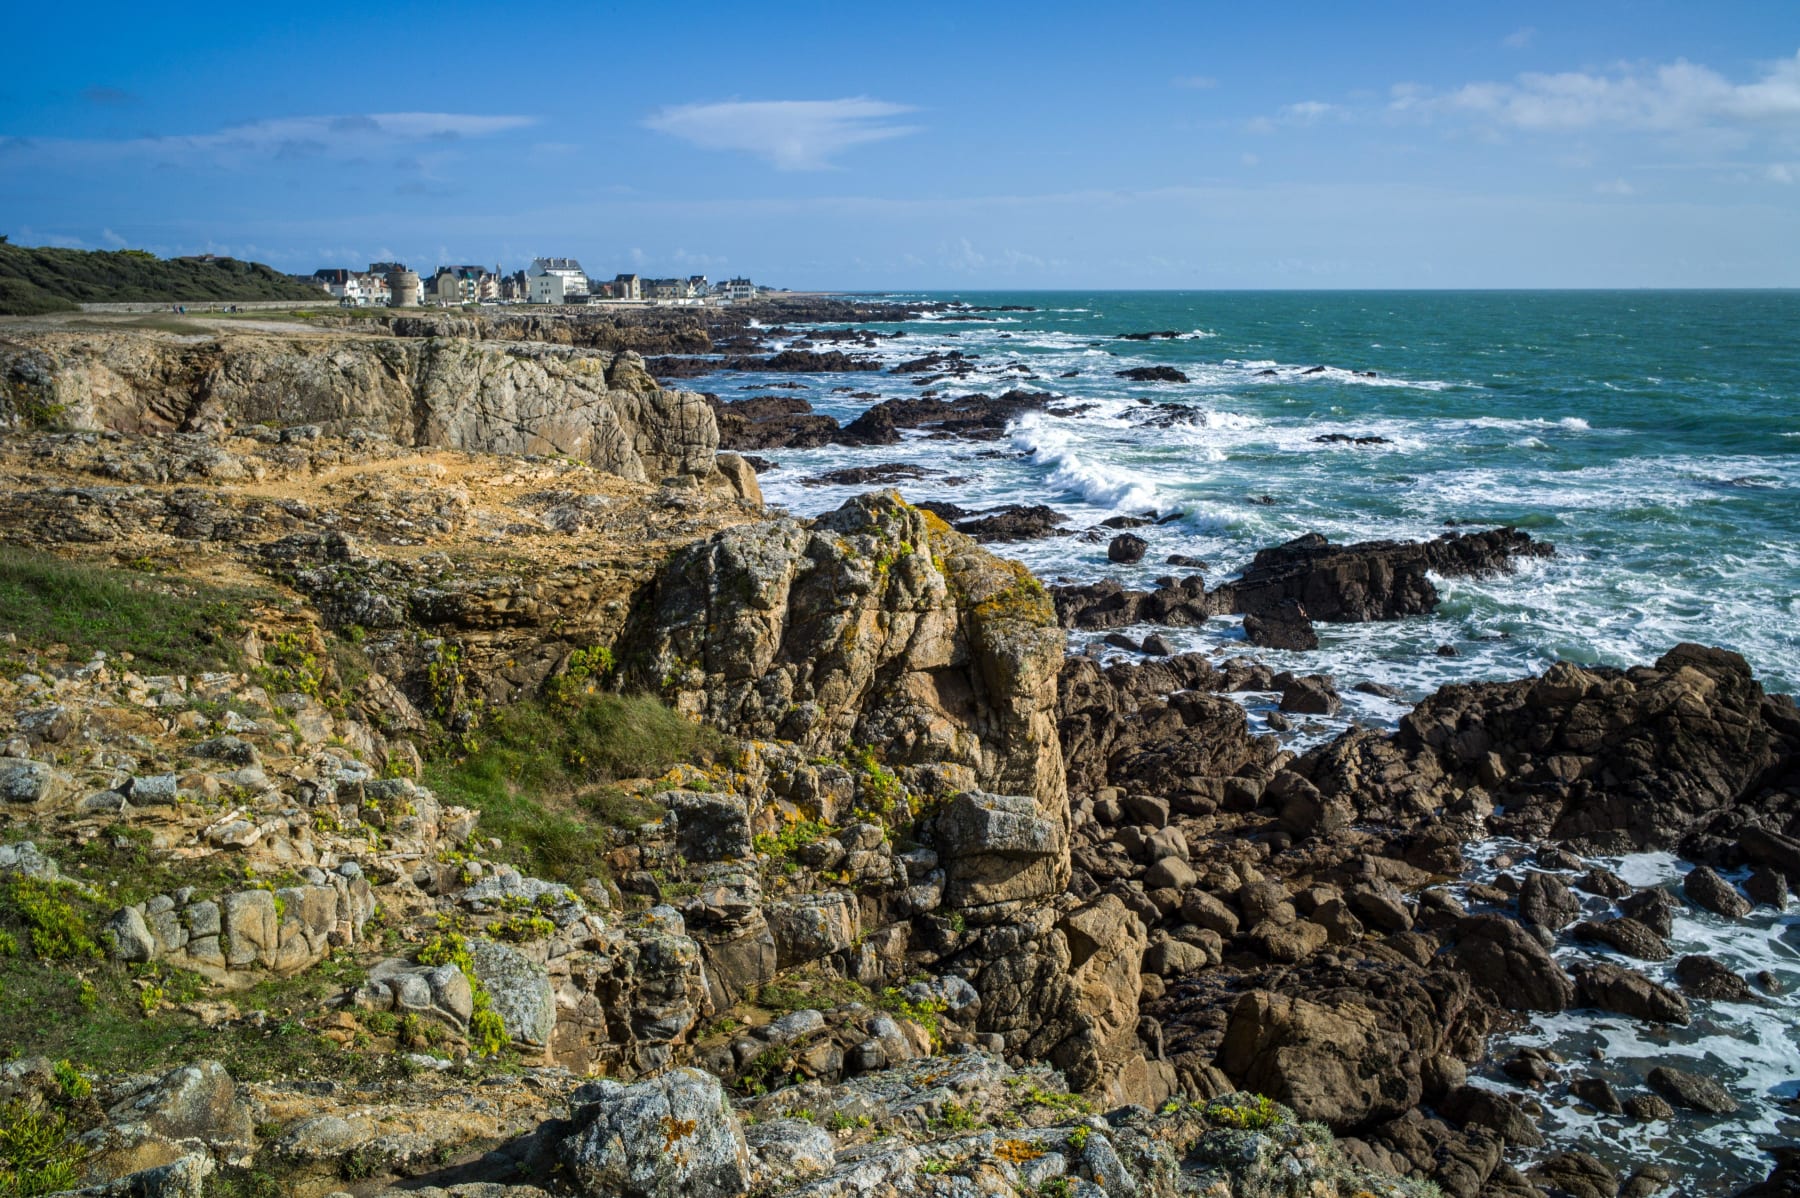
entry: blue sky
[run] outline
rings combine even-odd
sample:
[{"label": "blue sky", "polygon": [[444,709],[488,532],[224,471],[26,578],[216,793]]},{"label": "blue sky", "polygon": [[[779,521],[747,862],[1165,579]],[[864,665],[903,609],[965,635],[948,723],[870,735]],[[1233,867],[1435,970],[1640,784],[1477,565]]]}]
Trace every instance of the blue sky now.
[{"label": "blue sky", "polygon": [[826,288],[1800,286],[1800,2],[1597,0],[1586,3],[993,3],[849,5],[834,4],[28,5],[9,17],[9,73],[0,80],[0,230],[22,243],[233,253],[297,271],[397,257],[419,267],[471,261],[517,268],[535,254],[578,255],[591,274],[743,274],[777,285]]}]

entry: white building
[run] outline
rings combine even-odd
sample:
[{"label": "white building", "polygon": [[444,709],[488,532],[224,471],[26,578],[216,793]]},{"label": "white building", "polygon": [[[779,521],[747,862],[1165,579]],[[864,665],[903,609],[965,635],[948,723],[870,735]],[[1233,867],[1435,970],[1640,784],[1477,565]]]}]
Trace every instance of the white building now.
[{"label": "white building", "polygon": [[358,300],[359,306],[387,306],[390,301],[390,290],[386,277],[379,274],[358,272],[352,275],[360,287],[360,296]]},{"label": "white building", "polygon": [[757,289],[750,279],[743,277],[737,277],[729,280],[720,287],[728,299],[735,301],[740,300],[752,300],[756,298]]},{"label": "white building", "polygon": [[579,296],[584,303],[589,294],[587,277],[577,260],[570,258],[535,258],[527,273],[529,291],[528,302],[543,304],[561,304]]},{"label": "white building", "polygon": [[314,273],[313,280],[330,294],[343,302],[361,305],[370,301],[362,288],[362,278],[357,273],[344,269],[321,269]]}]

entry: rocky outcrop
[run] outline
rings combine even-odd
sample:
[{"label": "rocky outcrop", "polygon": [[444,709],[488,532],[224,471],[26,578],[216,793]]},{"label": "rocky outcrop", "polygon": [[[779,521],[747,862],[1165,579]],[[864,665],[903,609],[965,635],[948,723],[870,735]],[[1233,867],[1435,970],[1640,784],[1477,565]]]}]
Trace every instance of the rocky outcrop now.
[{"label": "rocky outcrop", "polygon": [[963,778],[958,787],[1034,796],[1053,820],[1066,821],[1061,758],[1054,727],[1055,678],[1062,651],[1048,596],[1022,567],[996,559],[931,516],[888,492],[863,496],[810,523],[784,518],[728,530],[676,555],[652,585],[623,643],[637,648],[627,676],[664,696],[679,709],[737,736],[786,739],[813,753],[837,755],[853,744],[881,745],[889,766],[929,765]]},{"label": "rocky outcrop", "polygon": [[922,505],[951,521],[956,530],[982,543],[1043,539],[1064,534],[1058,526],[1067,522],[1067,517],[1045,505],[1009,505],[977,512],[967,512],[959,509],[954,513],[947,511],[951,504]]},{"label": "rocky outcrop", "polygon": [[1438,591],[1427,575],[1458,576],[1505,572],[1516,556],[1551,556],[1553,548],[1509,527],[1478,533],[1448,534],[1426,543],[1379,541],[1334,546],[1316,532],[1258,552],[1239,579],[1225,587],[1233,612],[1264,614],[1291,600],[1299,603],[1311,620],[1330,622],[1365,622],[1429,613],[1438,605]]},{"label": "rocky outcrop", "polygon": [[813,412],[811,404],[796,396],[757,396],[725,403],[709,397],[708,402],[718,423],[721,447],[733,450],[758,450],[778,448],[814,448],[835,442],[840,426],[833,417]]},{"label": "rocky outcrop", "polygon": [[1313,753],[1296,766],[1323,791],[1351,801],[1361,817],[1415,827],[1441,806],[1473,836],[1486,829],[1530,841],[1551,839],[1588,853],[1678,848],[1691,857],[1730,865],[1748,854],[1737,846],[1785,835],[1799,815],[1800,718],[1790,697],[1765,695],[1742,657],[1724,650],[1681,644],[1649,667],[1615,670],[1558,663],[1537,679],[1446,687],[1416,707],[1391,738],[1356,732]]},{"label": "rocky outcrop", "polygon": [[654,481],[672,475],[712,475],[718,427],[699,395],[658,389],[635,353],[616,354],[531,342],[388,338],[314,333],[289,337],[231,334],[202,344],[116,330],[103,334],[43,333],[0,344],[0,376],[6,380],[0,426],[17,425],[25,408],[59,413],[60,422],[77,427],[135,432],[204,431],[239,425],[316,426],[331,432],[377,431],[404,445],[570,457],[627,478]]},{"label": "rocky outcrop", "polygon": [[1064,627],[1085,630],[1119,628],[1138,623],[1153,623],[1177,627],[1197,627],[1222,610],[1207,592],[1203,576],[1195,574],[1178,579],[1172,577],[1159,580],[1153,592],[1129,589],[1113,578],[1092,583],[1058,585],[1052,589],[1059,618]]},{"label": "rocky outcrop", "polygon": [[309,866],[303,884],[280,888],[238,890],[210,899],[185,891],[176,895],[158,895],[142,904],[121,909],[108,921],[107,932],[113,957],[138,964],[161,961],[240,987],[271,973],[293,974],[319,963],[333,948],[354,945],[375,908],[375,898],[359,866],[349,861],[330,874]]},{"label": "rocky outcrop", "polygon": [[[1402,1028],[1384,1025],[1377,1012],[1354,1002],[1328,1007],[1302,999],[1255,990],[1244,996],[1233,1010],[1220,1057],[1221,1068],[1244,1085],[1295,1108],[1303,1118],[1318,1119],[1338,1127],[1352,1127],[1398,1115],[1420,1101],[1417,1057]],[[1382,1065],[1412,1061],[1412,1070],[1391,1072]]]},{"label": "rocky outcrop", "polygon": [[878,445],[899,443],[901,429],[921,429],[936,437],[951,436],[976,440],[999,440],[1012,420],[1028,412],[1043,410],[1056,398],[1049,393],[1011,390],[996,398],[981,393],[948,400],[931,397],[886,400],[869,408],[844,427],[834,440],[846,445]]},{"label": "rocky outcrop", "polygon": [[1204,654],[1184,654],[1156,661],[1105,666],[1088,657],[1069,657],[1063,667],[1058,697],[1061,734],[1071,787],[1081,794],[1110,785],[1172,796],[1189,792],[1188,779],[1205,778],[1215,785],[1271,762],[1278,750],[1273,738],[1251,736],[1242,706],[1208,692],[1243,689],[1272,689],[1273,681],[1264,673],[1259,676],[1217,669]]},{"label": "rocky outcrop", "polygon": [[1200,625],[1215,614],[1244,614],[1246,635],[1257,646],[1294,650],[1316,649],[1318,641],[1310,622],[1360,622],[1396,619],[1434,611],[1440,599],[1430,573],[1451,576],[1504,572],[1516,556],[1549,556],[1554,549],[1510,528],[1479,533],[1449,534],[1427,543],[1368,542],[1339,547],[1316,533],[1259,552],[1238,579],[1207,590],[1201,575],[1158,579],[1154,591],[1133,590],[1112,579],[1055,588],[1058,615],[1065,627],[1087,629],[1115,628],[1141,622],[1181,626]]}]

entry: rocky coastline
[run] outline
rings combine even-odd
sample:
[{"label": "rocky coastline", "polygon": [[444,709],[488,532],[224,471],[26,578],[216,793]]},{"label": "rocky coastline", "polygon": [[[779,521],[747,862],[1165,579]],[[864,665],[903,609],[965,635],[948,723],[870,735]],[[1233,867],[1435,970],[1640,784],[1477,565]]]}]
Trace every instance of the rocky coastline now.
[{"label": "rocky coastline", "polygon": [[[1493,1045],[1535,1013],[1575,1012],[1649,1028],[1685,1024],[1709,1003],[1767,1001],[1773,982],[1693,953],[1669,966],[1671,918],[1691,908],[1728,922],[1785,910],[1800,873],[1800,713],[1733,652],[1686,643],[1626,670],[1558,663],[1534,678],[1445,686],[1385,731],[1358,727],[1301,754],[1253,728],[1235,694],[1272,694],[1293,718],[1336,710],[1338,679],[1270,668],[1256,650],[1307,651],[1318,623],[1411,619],[1437,606],[1436,578],[1499,573],[1554,548],[1514,529],[1457,532],[1416,544],[1299,538],[1209,586],[1198,562],[1142,591],[1114,581],[1048,586],[988,544],[1070,531],[1050,508],[971,512],[905,501],[906,462],[836,483],[874,488],[811,521],[767,507],[742,449],[997,437],[1024,412],[1056,414],[1052,392],[886,398],[845,424],[784,395],[733,403],[663,386],[687,368],[844,371],[872,332],[828,329],[771,356],[770,326],[898,319],[911,311],[828,299],[724,317],[416,317],[183,333],[121,328],[0,327],[0,594],[21,615],[0,649],[0,1104],[42,1149],[5,1165],[18,1192],[261,1198],[407,1191],[460,1198],[959,1195],[1649,1195],[1730,1191],[1605,1145],[1545,1150],[1545,1108],[1574,1107],[1682,1137],[1731,1119],[1744,1098],[1672,1058],[1639,1076],[1530,1049],[1496,1060]],[[1245,652],[1177,654],[1123,629],[1242,618]],[[1693,866],[1681,891],[1632,885],[1597,858],[1667,851]],[[1155,512],[1090,530],[1119,564],[1141,561]],[[1123,660],[1070,651],[1069,630],[1112,634]],[[957,376],[953,355],[896,366],[909,382]],[[1755,1194],[1793,1193],[1792,1155],[1776,1155]],[[55,618],[137,604],[133,621]]]}]

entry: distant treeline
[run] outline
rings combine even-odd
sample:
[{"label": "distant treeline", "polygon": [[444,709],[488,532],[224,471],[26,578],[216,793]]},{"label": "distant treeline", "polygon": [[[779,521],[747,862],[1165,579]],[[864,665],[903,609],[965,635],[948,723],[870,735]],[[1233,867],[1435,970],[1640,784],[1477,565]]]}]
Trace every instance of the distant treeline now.
[{"label": "distant treeline", "polygon": [[29,315],[68,310],[82,302],[237,302],[320,299],[321,290],[296,280],[266,265],[227,258],[181,258],[164,260],[142,250],[84,251],[46,247],[20,247],[0,241],[0,314]]}]

